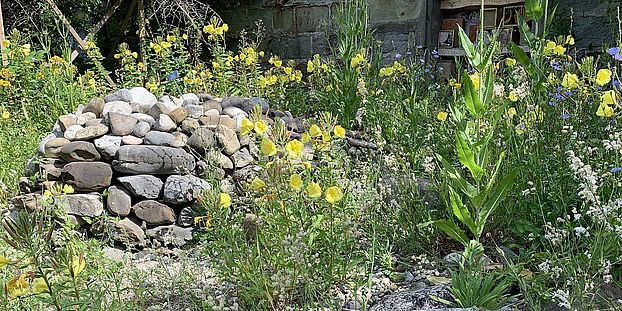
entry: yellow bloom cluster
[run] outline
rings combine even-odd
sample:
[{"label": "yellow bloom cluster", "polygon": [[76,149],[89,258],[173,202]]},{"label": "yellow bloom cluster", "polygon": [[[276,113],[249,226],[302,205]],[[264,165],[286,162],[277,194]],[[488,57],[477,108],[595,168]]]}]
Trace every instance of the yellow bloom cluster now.
[{"label": "yellow bloom cluster", "polygon": [[611,70],[607,69],[600,69],[597,73],[597,75],[595,81],[599,86],[603,86],[609,83],[611,80],[612,73]]},{"label": "yellow bloom cluster", "polygon": [[162,56],[166,54],[172,47],[172,44],[168,41],[159,41],[154,42],[150,42],[149,46],[154,52],[157,56]]},{"label": "yellow bloom cluster", "polygon": [[368,61],[367,60],[365,56],[364,53],[357,53],[350,61],[351,68],[352,67],[356,67],[360,65],[360,64],[364,64]]},{"label": "yellow bloom cluster", "polygon": [[208,34],[208,40],[212,41],[223,40],[224,40],[225,33],[229,30],[229,26],[225,23],[221,25],[219,21],[216,18],[212,19],[211,23],[205,26],[204,25],[203,32],[207,34]]},{"label": "yellow bloom cluster", "polygon": [[386,77],[391,76],[398,73],[404,73],[406,70],[405,66],[398,62],[399,61],[394,61],[394,63],[390,66],[384,67],[380,69],[379,74],[380,77]]},{"label": "yellow bloom cluster", "polygon": [[603,117],[612,117],[615,113],[614,109],[618,107],[618,105],[615,90],[609,90],[604,93],[601,97],[601,102],[597,110],[596,115]]},{"label": "yellow bloom cluster", "polygon": [[579,79],[577,75],[572,73],[565,73],[565,74],[562,80],[562,86],[568,89],[574,89],[578,88],[579,84]]}]

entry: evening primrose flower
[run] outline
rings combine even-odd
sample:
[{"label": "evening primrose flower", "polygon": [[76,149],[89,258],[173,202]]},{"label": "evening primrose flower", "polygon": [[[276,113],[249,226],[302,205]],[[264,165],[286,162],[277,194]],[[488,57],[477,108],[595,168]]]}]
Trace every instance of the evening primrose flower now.
[{"label": "evening primrose flower", "polygon": [[389,76],[391,76],[393,73],[394,72],[394,68],[391,66],[387,67],[384,67],[380,69],[379,74],[380,77]]},{"label": "evening primrose flower", "polygon": [[571,46],[575,44],[575,40],[573,36],[569,35],[566,37],[565,44],[566,44]]},{"label": "evening primrose flower", "polygon": [[315,69],[315,65],[314,64],[310,59],[307,63],[307,71],[308,73],[312,73]]},{"label": "evening primrose flower", "polygon": [[251,185],[251,189],[255,191],[258,191],[263,189],[266,187],[266,183],[264,181],[257,177],[256,177],[252,180]]},{"label": "evening primrose flower", "polygon": [[305,191],[309,197],[314,198],[320,197],[322,195],[322,191],[320,186],[318,183],[312,182],[307,186],[307,187]]},{"label": "evening primrose flower", "polygon": [[518,100],[518,96],[515,90],[513,90],[509,92],[508,99],[513,102],[519,101]]},{"label": "evening primrose flower", "polygon": [[168,35],[167,37],[167,41],[170,42],[176,42],[177,39],[176,36],[172,35]]},{"label": "evening primrose flower", "polygon": [[292,174],[290,178],[290,184],[291,188],[297,191],[299,191],[302,187],[302,181],[303,183],[301,176],[298,174]]},{"label": "evening primrose flower", "polygon": [[574,89],[578,87],[579,85],[579,80],[577,75],[575,74],[570,73],[566,73],[563,78],[562,82],[562,86],[569,89]]},{"label": "evening primrose flower", "polygon": [[507,111],[507,116],[508,118],[512,118],[517,115],[517,112],[515,108],[514,107],[510,107]]},{"label": "evening primrose flower", "polygon": [[26,294],[29,292],[29,286],[27,279],[26,280],[27,274],[23,273],[13,277],[5,286],[5,288],[10,298],[13,299]]},{"label": "evening primrose flower", "polygon": [[35,278],[33,281],[32,287],[32,291],[34,294],[38,294],[46,292],[49,292],[49,288],[47,285],[47,284],[43,278]]},{"label": "evening primrose flower", "polygon": [[71,194],[75,192],[74,188],[70,185],[67,185],[67,184],[63,186],[62,191],[63,193],[67,194]]},{"label": "evening primrose flower", "polygon": [[21,50],[24,55],[29,55],[31,51],[31,45],[29,44],[24,44],[21,46]]},{"label": "evening primrose flower", "polygon": [[605,85],[611,81],[612,72],[608,69],[600,69],[597,73],[596,79],[596,83],[600,86],[604,86]]},{"label": "evening primrose flower", "polygon": [[616,93],[612,90],[608,90],[610,91],[606,91],[602,96],[601,94],[601,101],[603,104],[610,105],[617,105]]},{"label": "evening primrose flower", "polygon": [[555,53],[555,49],[557,45],[556,43],[552,41],[548,41],[545,47],[544,48],[544,53],[547,55],[551,55]]},{"label": "evening primrose flower", "polygon": [[267,131],[267,124],[263,121],[260,120],[260,121],[255,122],[254,127],[255,132],[260,135],[264,135]]},{"label": "evening primrose flower", "polygon": [[333,132],[335,136],[335,137],[340,138],[345,138],[346,134],[346,130],[343,127],[339,125],[335,125],[334,130],[333,128]]},{"label": "evening primrose flower", "polygon": [[314,124],[310,127],[308,132],[311,137],[318,137],[323,134],[319,126],[315,124]]},{"label": "evening primrose flower", "polygon": [[241,135],[247,135],[251,133],[254,129],[255,128],[255,124],[250,120],[248,118],[244,118],[242,121],[241,126]]},{"label": "evening primrose flower", "polygon": [[10,113],[7,111],[3,111],[2,114],[2,119],[6,119],[5,120],[10,118]]},{"label": "evening primrose flower", "polygon": [[81,252],[80,256],[74,257],[72,259],[70,265],[69,273],[71,277],[76,277],[85,269],[86,263],[83,252],[82,254]]},{"label": "evening primrose flower", "polygon": [[558,55],[559,56],[565,55],[564,54],[566,50],[566,48],[561,45],[557,45],[554,49],[554,53]]},{"label": "evening primrose flower", "polygon": [[474,73],[469,76],[472,82],[475,89],[479,89],[480,87],[480,77],[479,73]]},{"label": "evening primrose flower", "polygon": [[229,194],[227,193],[220,193],[219,196],[219,202],[221,207],[226,208],[230,207],[231,205],[231,198]]},{"label": "evening primrose flower", "polygon": [[601,103],[598,108],[596,114],[597,116],[604,117],[612,117],[614,114],[614,108],[604,103]]},{"label": "evening primrose flower", "polygon": [[303,133],[301,139],[303,143],[307,143],[311,141],[311,136],[307,133]]},{"label": "evening primrose flower", "polygon": [[272,156],[276,155],[277,151],[277,148],[274,142],[268,138],[264,137],[261,142],[260,150],[264,155],[268,156]]},{"label": "evening primrose flower", "polygon": [[5,39],[1,41],[3,48],[9,48],[11,44],[12,43],[8,40]]},{"label": "evening primrose flower", "polygon": [[5,257],[1,255],[0,256],[0,268],[1,268],[11,263],[10,262],[6,257]]},{"label": "evening primrose flower", "polygon": [[506,58],[505,61],[505,65],[509,67],[512,67],[516,65],[517,61],[515,59],[511,58]]},{"label": "evening primrose flower", "polygon": [[448,115],[447,112],[443,111],[442,111],[437,114],[437,119],[441,121],[442,122],[444,122],[446,119]]},{"label": "evening primrose flower", "polygon": [[361,63],[362,63],[365,61],[365,57],[361,53],[357,53],[350,61],[351,67],[355,67]]},{"label": "evening primrose flower", "polygon": [[339,201],[343,198],[343,193],[342,191],[339,187],[333,186],[327,189],[325,193],[325,198],[328,203],[333,204],[337,203]]},{"label": "evening primrose flower", "polygon": [[302,154],[302,152],[304,148],[304,144],[300,141],[296,139],[294,139],[286,144],[285,148],[288,153],[289,157],[294,158],[300,158]]}]

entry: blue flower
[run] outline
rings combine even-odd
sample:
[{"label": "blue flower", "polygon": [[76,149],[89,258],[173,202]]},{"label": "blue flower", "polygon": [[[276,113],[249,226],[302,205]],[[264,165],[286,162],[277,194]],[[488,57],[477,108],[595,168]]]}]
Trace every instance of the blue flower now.
[{"label": "blue flower", "polygon": [[439,58],[439,54],[437,50],[433,50],[432,53],[431,53],[434,58]]},{"label": "blue flower", "polygon": [[419,49],[423,49],[424,48],[423,45],[417,45],[416,48]]},{"label": "blue flower", "polygon": [[615,167],[611,169],[610,172],[613,173],[622,172],[622,167]]},{"label": "blue flower", "polygon": [[614,48],[609,48],[607,51],[608,54],[612,56],[616,56],[615,55],[620,53],[620,48],[618,47],[612,47]]},{"label": "blue flower", "polygon": [[568,120],[570,118],[570,114],[566,112],[565,112],[559,117],[564,120]]},{"label": "blue flower", "polygon": [[172,72],[167,76],[167,81],[172,81],[179,77],[179,72],[176,70]]},{"label": "blue flower", "polygon": [[397,53],[397,55],[396,53],[394,57],[396,57],[394,58],[398,60],[401,59],[402,55],[400,53]]},{"label": "blue flower", "polygon": [[561,71],[562,69],[562,68],[559,62],[555,61],[551,63],[551,67],[555,70],[557,71]]},{"label": "blue flower", "polygon": [[614,87],[619,87],[621,84],[620,80],[614,80],[612,83]]}]

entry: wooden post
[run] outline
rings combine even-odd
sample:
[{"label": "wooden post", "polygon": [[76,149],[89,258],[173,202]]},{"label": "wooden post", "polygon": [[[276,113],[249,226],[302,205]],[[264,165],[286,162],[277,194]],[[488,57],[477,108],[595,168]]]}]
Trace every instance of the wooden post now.
[{"label": "wooden post", "polygon": [[139,50],[141,61],[141,62],[145,63],[145,56],[146,40],[145,42],[146,34],[146,29],[145,25],[146,21],[145,16],[144,5],[143,0],[138,0],[139,20]]},{"label": "wooden post", "polygon": [[[3,44],[2,43],[5,38],[4,25],[3,20],[2,9],[1,0],[0,1],[0,52],[3,48]],[[2,64],[3,66],[7,66],[8,64],[8,60],[5,59],[4,54],[2,54]]]},{"label": "wooden post", "polygon": [[[64,15],[60,10],[55,4],[53,0],[46,0],[53,10],[58,16],[61,20],[68,28],[71,34],[83,50],[86,46],[86,43],[79,35]],[[108,74],[104,74],[104,76],[107,82],[115,89],[116,85],[113,80],[112,80]]]},{"label": "wooden post", "polygon": [[[100,21],[91,29],[87,35],[84,40],[85,40],[90,36],[95,35],[107,21],[116,11],[119,7],[125,0],[118,0],[108,11]],[[80,51],[80,47],[78,47],[72,52],[71,57],[71,62],[73,62],[78,55]]]}]

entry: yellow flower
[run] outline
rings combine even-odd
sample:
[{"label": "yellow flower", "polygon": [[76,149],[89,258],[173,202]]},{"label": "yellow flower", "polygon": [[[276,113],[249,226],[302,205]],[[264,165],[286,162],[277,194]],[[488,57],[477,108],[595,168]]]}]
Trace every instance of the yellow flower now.
[{"label": "yellow flower", "polygon": [[507,116],[510,118],[514,117],[517,113],[516,109],[514,107],[510,107],[507,112]]},{"label": "yellow flower", "polygon": [[26,280],[27,274],[23,273],[13,277],[6,285],[5,289],[8,293],[9,297],[13,299],[26,294],[29,292],[28,283],[27,278]]},{"label": "yellow flower", "polygon": [[74,188],[70,185],[66,185],[68,184],[64,185],[62,189],[63,193],[67,194],[71,194],[75,192]]},{"label": "yellow flower", "polygon": [[12,43],[8,40],[5,39],[1,41],[3,48],[9,48],[11,44]]},{"label": "yellow flower", "polygon": [[614,114],[614,109],[610,106],[604,103],[604,102],[599,105],[599,106],[596,113],[597,116],[606,117],[612,117]]},{"label": "yellow flower", "polygon": [[182,38],[183,40],[187,40],[188,39],[188,35],[186,34],[182,34]]},{"label": "yellow flower", "polygon": [[206,33],[210,33],[210,34],[214,32],[214,25],[210,24],[205,26],[204,25],[203,32]]},{"label": "yellow flower", "polygon": [[33,280],[32,289],[33,293],[36,294],[47,292],[49,292],[49,288],[43,278],[36,278]]},{"label": "yellow flower", "polygon": [[290,184],[291,188],[297,191],[299,191],[302,187],[302,179],[300,175],[298,174],[292,174],[290,178]]},{"label": "yellow flower", "polygon": [[86,265],[86,263],[83,252],[82,254],[81,252],[80,256],[72,258],[70,265],[71,266],[69,272],[71,277],[77,277],[84,269]]},{"label": "yellow flower", "polygon": [[615,106],[617,103],[615,91],[611,90],[607,91],[601,96],[601,98],[602,104]]},{"label": "yellow flower", "polygon": [[157,55],[158,54],[161,52],[162,48],[163,47],[158,44],[152,44],[151,47]]},{"label": "yellow flower", "polygon": [[29,44],[23,44],[21,48],[22,53],[25,55],[26,55],[30,54],[31,50],[31,45]]},{"label": "yellow flower", "polygon": [[193,78],[189,76],[185,76],[183,79],[183,81],[187,84],[192,84],[194,83],[194,79]]},{"label": "yellow flower", "polygon": [[544,49],[544,51],[546,55],[550,55],[555,53],[555,49],[557,45],[556,43],[552,41],[548,41]]},{"label": "yellow flower", "polygon": [[168,49],[172,47],[170,46],[172,46],[170,42],[166,41],[164,41],[161,43],[161,47],[165,49]]},{"label": "yellow flower", "polygon": [[515,90],[513,90],[509,92],[508,99],[513,102],[519,101],[518,100],[518,96]]},{"label": "yellow flower", "polygon": [[0,268],[1,268],[11,263],[10,262],[6,257],[5,257],[1,255],[0,256]]},{"label": "yellow flower", "polygon": [[562,56],[565,53],[566,49],[566,48],[561,45],[557,45],[554,49],[555,54],[560,55],[558,56]]},{"label": "yellow flower", "polygon": [[307,63],[307,71],[308,73],[312,73],[313,72],[315,68],[314,64],[310,59]]},{"label": "yellow flower", "polygon": [[566,73],[563,78],[562,82],[562,86],[566,87],[564,88],[572,89],[577,88],[579,85],[579,80],[577,75],[575,74],[570,73]]},{"label": "yellow flower", "polygon": [[393,73],[394,69],[391,65],[391,67],[385,67],[380,69],[379,74],[380,77],[389,76],[391,76]]},{"label": "yellow flower", "polygon": [[280,68],[282,65],[282,61],[277,57],[274,56],[269,59],[269,63],[273,65],[278,68]]},{"label": "yellow flower", "polygon": [[512,67],[516,65],[517,61],[515,59],[511,58],[506,58],[505,61],[505,65],[509,67]]},{"label": "yellow flower", "polygon": [[265,122],[260,120],[261,121],[257,121],[254,125],[254,129],[256,133],[260,135],[264,135],[267,131],[268,128],[266,123]]},{"label": "yellow flower", "polygon": [[317,137],[321,135],[322,135],[321,129],[320,129],[318,125],[314,124],[312,124],[308,132],[311,137]]},{"label": "yellow flower", "polygon": [[291,74],[293,70],[294,69],[290,67],[286,67],[284,68],[283,69],[285,74],[290,75],[291,75]]},{"label": "yellow flower", "polygon": [[266,186],[265,182],[260,179],[257,177],[256,177],[252,180],[251,185],[251,189],[255,191],[258,191],[264,189]]},{"label": "yellow flower", "polygon": [[479,73],[474,73],[469,76],[472,82],[475,89],[479,89],[480,87],[480,77]]},{"label": "yellow flower", "polygon": [[311,138],[309,134],[307,133],[303,133],[301,139],[303,143],[306,143],[311,141]]},{"label": "yellow flower", "polygon": [[570,35],[569,35],[566,37],[565,44],[570,45],[574,45],[575,43],[575,42],[574,38]]},{"label": "yellow flower", "polygon": [[177,40],[176,36],[172,35],[168,35],[167,37],[167,41],[170,42],[175,42]]},{"label": "yellow flower", "polygon": [[260,150],[264,155],[269,156],[274,156],[277,152],[277,148],[274,142],[273,142],[268,138],[264,137],[261,142]]},{"label": "yellow flower", "polygon": [[307,186],[307,187],[305,191],[309,197],[314,198],[320,197],[322,195],[322,191],[320,186],[318,183],[312,182]]},{"label": "yellow flower", "polygon": [[304,148],[304,144],[300,141],[296,139],[294,139],[286,144],[285,148],[288,153],[289,157],[294,158],[300,158],[302,154],[302,152]]},{"label": "yellow flower", "polygon": [[437,114],[437,119],[443,122],[445,121],[448,115],[447,112],[442,111]]},{"label": "yellow flower", "polygon": [[219,202],[221,207],[226,208],[230,207],[231,205],[231,198],[229,194],[227,193],[220,193],[219,196]]},{"label": "yellow flower", "polygon": [[597,74],[596,81],[596,82],[599,86],[603,86],[611,81],[612,72],[608,69],[600,69]]},{"label": "yellow flower", "polygon": [[242,121],[241,126],[241,135],[247,135],[251,133],[254,129],[255,128],[255,124],[250,120],[248,118],[244,118]]},{"label": "yellow flower", "polygon": [[261,57],[264,57],[265,53],[264,51],[261,51],[257,54]]},{"label": "yellow flower", "polygon": [[132,52],[131,55],[133,58],[137,58],[138,57],[138,53],[136,52]]},{"label": "yellow flower", "polygon": [[355,67],[360,64],[364,62],[365,62],[365,58],[362,53],[358,53],[350,60],[351,67]]},{"label": "yellow flower", "polygon": [[331,136],[329,132],[327,131],[322,131],[322,140],[325,142],[329,142],[331,140]]},{"label": "yellow flower", "polygon": [[10,113],[7,111],[3,111],[2,114],[2,119],[6,119],[5,120],[10,118]]},{"label": "yellow flower", "polygon": [[333,130],[333,134],[334,132],[335,137],[341,138],[345,138],[346,134],[346,130],[341,126],[336,124]]},{"label": "yellow flower", "polygon": [[343,194],[342,190],[338,187],[334,186],[327,188],[325,195],[325,198],[328,203],[333,204],[337,203],[339,201],[343,198]]}]

